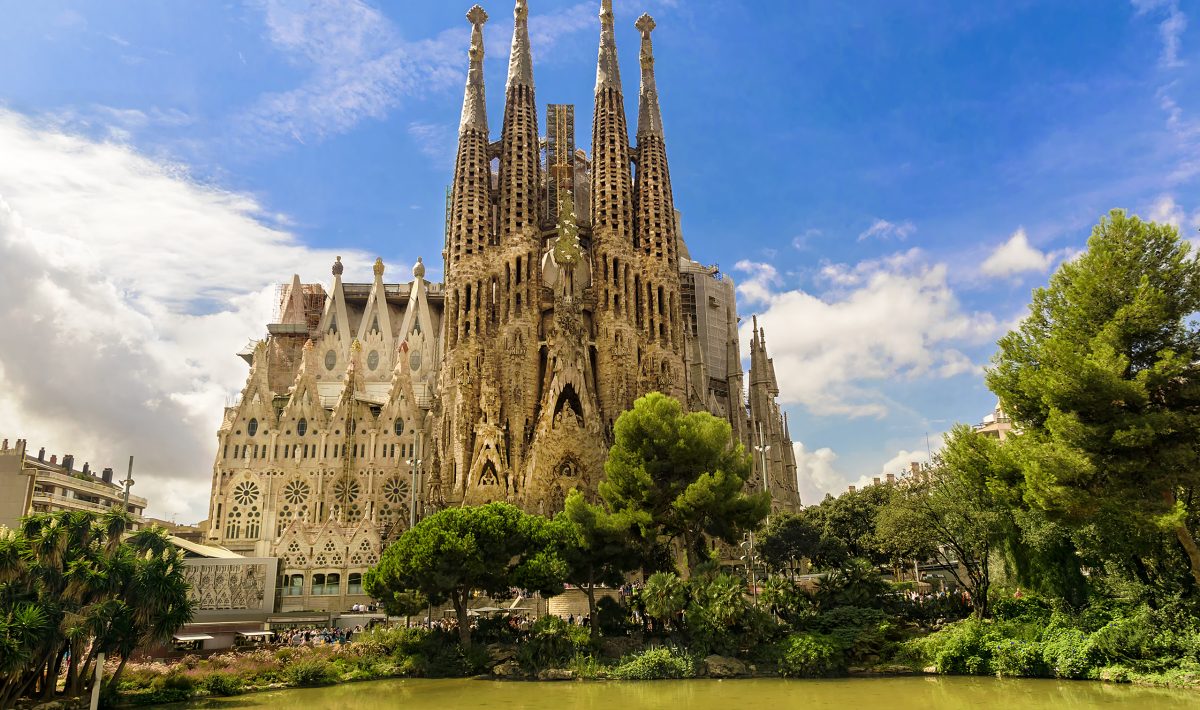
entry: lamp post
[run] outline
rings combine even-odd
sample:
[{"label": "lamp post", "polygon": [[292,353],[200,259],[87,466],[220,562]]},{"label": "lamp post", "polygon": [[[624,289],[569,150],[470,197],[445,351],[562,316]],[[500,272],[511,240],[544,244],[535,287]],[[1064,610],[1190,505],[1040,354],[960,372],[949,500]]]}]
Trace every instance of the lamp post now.
[{"label": "lamp post", "polygon": [[407,461],[410,468],[410,513],[409,530],[416,526],[417,519],[417,509],[418,487],[419,469],[422,462],[420,458],[419,450],[420,434],[417,434],[417,444],[414,449],[414,456]]}]

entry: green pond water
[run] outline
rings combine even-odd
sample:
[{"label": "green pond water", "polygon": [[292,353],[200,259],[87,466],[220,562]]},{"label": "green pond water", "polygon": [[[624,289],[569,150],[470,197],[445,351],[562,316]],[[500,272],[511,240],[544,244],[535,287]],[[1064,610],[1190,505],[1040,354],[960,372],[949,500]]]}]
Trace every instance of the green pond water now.
[{"label": "green pond water", "polygon": [[521,708],[533,710],[638,710],[644,708],[668,708],[672,710],[782,710],[786,708],[857,710],[861,708],[914,709],[1019,708],[1023,710],[1074,708],[1200,708],[1200,691],[1156,689],[1082,681],[1027,680],[979,678],[907,677],[824,680],[790,680],[772,679],[621,682],[500,682],[484,680],[447,680],[407,679],[345,684],[333,687],[277,691],[195,702],[180,706],[186,708],[294,708],[298,710],[351,710],[481,708]]}]

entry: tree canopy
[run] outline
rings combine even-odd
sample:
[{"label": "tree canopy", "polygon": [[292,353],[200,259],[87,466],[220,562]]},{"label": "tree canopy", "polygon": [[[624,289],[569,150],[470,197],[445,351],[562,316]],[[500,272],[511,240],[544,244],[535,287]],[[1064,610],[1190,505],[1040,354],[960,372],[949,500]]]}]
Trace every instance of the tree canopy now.
[{"label": "tree canopy", "polygon": [[579,491],[573,490],[566,499],[564,510],[554,519],[554,524],[563,527],[554,537],[562,541],[560,552],[566,566],[565,580],[580,588],[587,594],[592,637],[598,639],[599,631],[595,594],[595,588],[600,585],[615,587],[623,582],[625,573],[637,567],[641,560],[641,550],[632,537],[633,518],[625,513],[610,513],[603,506],[589,503]]},{"label": "tree canopy", "polygon": [[367,573],[364,580],[364,589],[375,598],[400,602],[410,598],[405,592],[418,592],[435,605],[450,600],[455,608],[460,637],[464,646],[470,646],[470,625],[467,613],[467,601],[476,589],[497,597],[506,597],[514,587],[550,595],[560,593],[568,568],[559,553],[565,542],[557,536],[562,530],[539,516],[527,514],[510,504],[498,502],[480,506],[444,509],[421,521],[385,550],[378,565]]},{"label": "tree canopy", "polygon": [[1200,261],[1173,226],[1145,222],[1116,209],[1094,227],[1085,254],[1059,268],[1047,287],[1035,290],[1028,317],[1002,340],[986,380],[1021,433],[1013,442],[1019,452],[1025,499],[1051,516],[1078,525],[1111,519],[1126,520],[1141,536],[1166,531],[1175,537],[1196,584],[1200,586],[1200,552],[1194,539],[1198,524],[1194,498],[1200,478],[1200,334],[1195,316],[1200,308]]},{"label": "tree canopy", "polygon": [[606,480],[599,487],[602,496],[614,512],[624,512],[636,518],[648,544],[681,539],[691,568],[707,558],[706,536],[734,545],[743,532],[754,529],[769,511],[770,499],[768,493],[748,494],[743,491],[752,466],[743,446],[732,439],[730,423],[707,412],[683,413],[679,401],[657,392],[639,398],[631,409],[619,416],[614,428],[614,442],[605,465]]}]

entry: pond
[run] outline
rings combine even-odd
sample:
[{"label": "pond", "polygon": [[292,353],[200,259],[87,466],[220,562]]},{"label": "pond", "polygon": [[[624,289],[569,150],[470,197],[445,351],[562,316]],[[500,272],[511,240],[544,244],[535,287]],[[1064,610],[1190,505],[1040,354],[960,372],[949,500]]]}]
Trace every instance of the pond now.
[{"label": "pond", "polygon": [[865,708],[948,710],[987,707],[1021,708],[1025,710],[1075,708],[1200,708],[1200,692],[1137,687],[1088,681],[931,677],[865,678],[826,680],[792,680],[772,679],[617,682],[510,682],[450,679],[408,679],[353,683],[321,688],[283,690],[188,703],[178,707],[224,709],[295,707],[304,710],[380,710],[402,707],[408,710],[459,708],[520,708],[532,710],[635,710],[654,708],[701,710],[727,710],[731,708],[758,708],[776,710],[787,708],[854,710]]}]

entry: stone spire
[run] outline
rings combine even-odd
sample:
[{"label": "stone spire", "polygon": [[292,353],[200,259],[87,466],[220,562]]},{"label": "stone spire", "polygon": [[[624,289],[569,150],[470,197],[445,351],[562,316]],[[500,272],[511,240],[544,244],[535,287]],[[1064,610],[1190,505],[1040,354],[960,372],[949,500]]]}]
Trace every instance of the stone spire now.
[{"label": "stone spire", "polygon": [[609,248],[624,249],[632,245],[633,197],[629,138],[619,74],[614,35],[612,1],[603,0],[600,14],[601,30],[598,58],[592,140],[593,162],[591,196],[592,224],[600,256]]},{"label": "stone spire", "polygon": [[469,130],[480,130],[487,134],[487,123],[483,71],[484,47],[482,29],[488,18],[487,13],[478,5],[474,5],[468,12],[466,16],[473,26],[469,54],[470,59],[460,125],[460,135]]},{"label": "stone spire", "polygon": [[[498,192],[499,208],[498,236],[501,244],[508,244],[515,238],[527,240],[532,251],[539,244],[537,235],[540,176],[540,162],[537,117],[528,28],[528,8],[525,0],[517,0],[514,10],[514,26],[500,150]],[[536,258],[531,251],[525,258]]]},{"label": "stone spire", "polygon": [[532,64],[528,26],[528,9],[526,0],[516,0],[514,11],[514,30],[510,58],[507,88],[510,89],[515,86],[533,86]]},{"label": "stone spire", "polygon": [[643,14],[634,25],[641,33],[641,50],[640,54],[641,74],[641,83],[639,99],[639,113],[637,133],[640,142],[643,135],[663,136],[661,114],[655,80],[653,51],[651,33],[655,28],[655,22],[649,14]]},{"label": "stone spire", "polygon": [[477,4],[466,14],[473,27],[469,54],[470,60],[456,158],[446,257],[447,288],[451,286],[456,264],[462,259],[482,251],[485,245],[491,242],[494,229],[491,218],[491,179],[488,149],[489,138],[484,96],[483,71],[483,45],[482,26],[487,20],[487,14]]},{"label": "stone spire", "polygon": [[595,90],[598,95],[602,89],[611,88],[621,92],[621,86],[614,33],[614,17],[612,5],[612,0],[602,0],[601,11],[599,16],[601,21],[601,31],[598,60],[596,85]]}]

